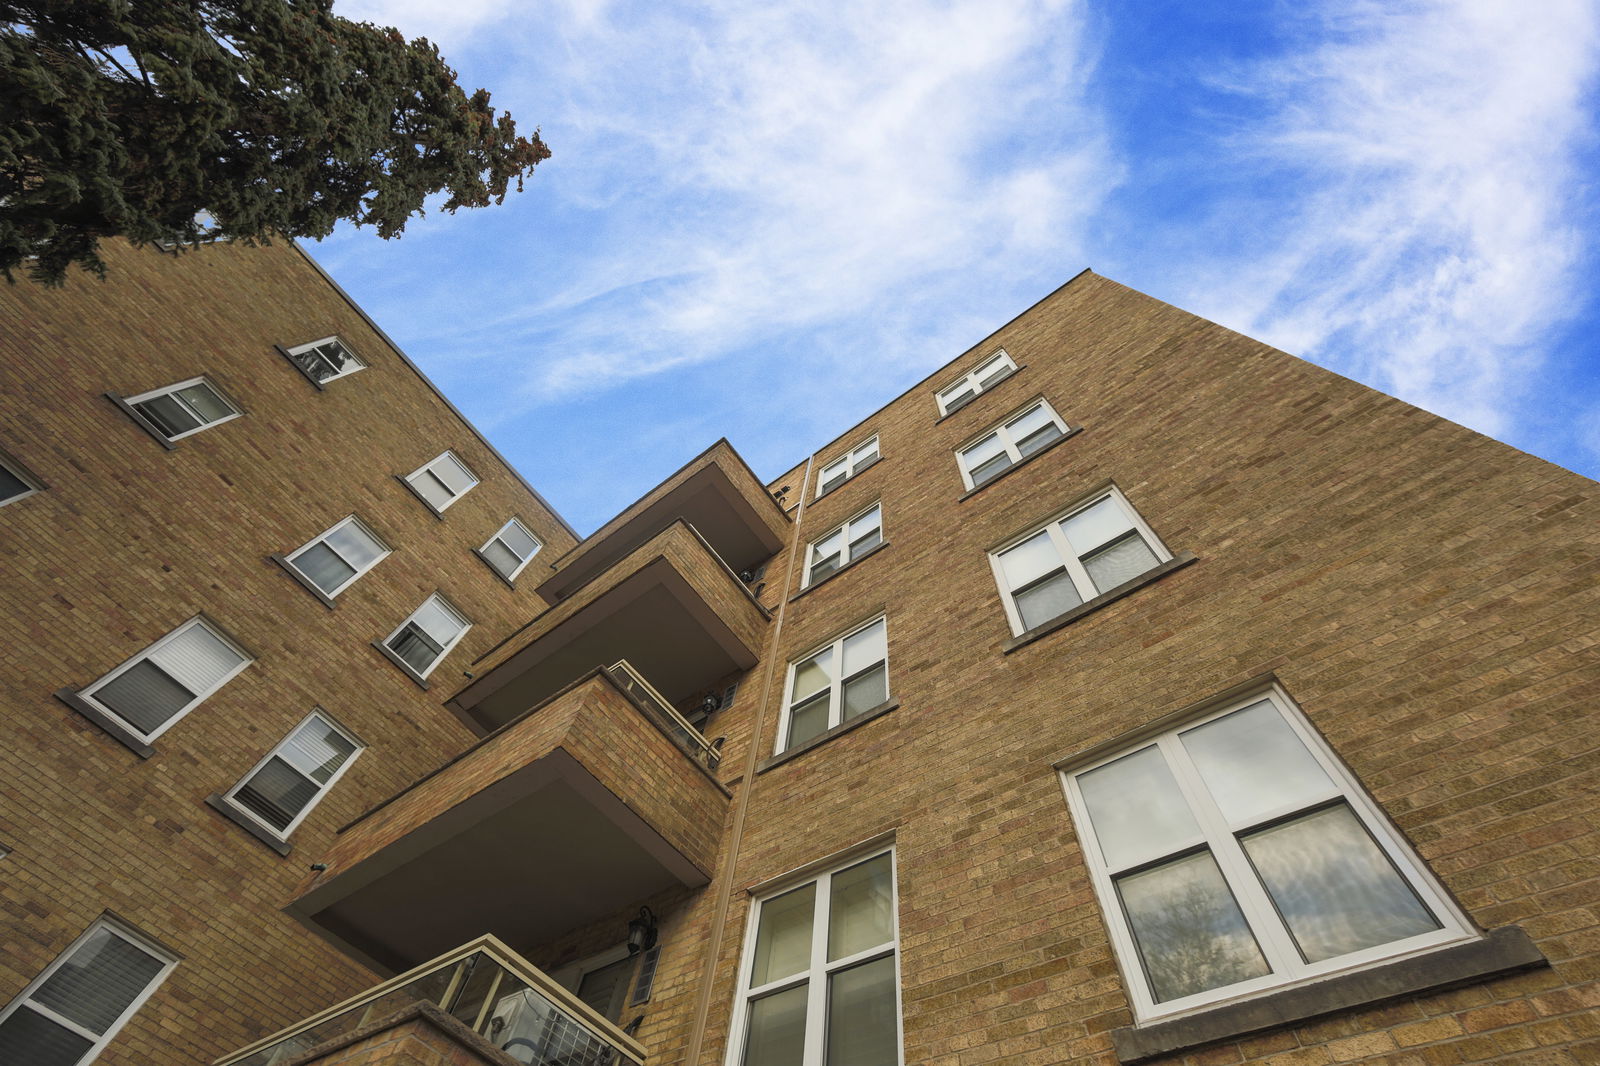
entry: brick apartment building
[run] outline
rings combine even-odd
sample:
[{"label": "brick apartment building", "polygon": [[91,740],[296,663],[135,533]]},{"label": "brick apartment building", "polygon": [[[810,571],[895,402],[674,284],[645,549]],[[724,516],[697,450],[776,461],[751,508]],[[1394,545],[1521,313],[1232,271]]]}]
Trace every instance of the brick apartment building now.
[{"label": "brick apartment building", "polygon": [[1600,1062],[1600,790],[1595,704],[1600,691],[1600,505],[1593,483],[1086,271],[767,485],[721,440],[591,535],[581,539],[298,248],[215,245],[178,258],[120,248],[107,283],[8,287],[0,298],[0,545],[5,557],[0,765],[0,1065],[463,1066],[973,1066],[980,1063],[1589,1064]]}]

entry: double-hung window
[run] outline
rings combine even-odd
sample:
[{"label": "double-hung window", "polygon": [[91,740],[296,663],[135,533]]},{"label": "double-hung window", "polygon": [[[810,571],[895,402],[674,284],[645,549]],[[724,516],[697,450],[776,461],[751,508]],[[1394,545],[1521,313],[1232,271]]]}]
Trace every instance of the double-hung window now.
[{"label": "double-hung window", "polygon": [[947,415],[965,406],[983,392],[991,388],[1019,369],[1008,353],[1001,349],[974,370],[966,374],[960,379],[937,393],[936,398],[940,416]]},{"label": "double-hung window", "polygon": [[886,618],[880,617],[835,640],[789,666],[785,720],[779,734],[778,753],[798,745],[888,702]]},{"label": "double-hung window", "polygon": [[351,515],[288,556],[286,561],[328,597],[336,596],[390,553],[390,549],[357,518]]},{"label": "double-hung window", "polygon": [[145,741],[153,740],[245,668],[251,659],[202,619],[193,619],[77,694],[111,715]]},{"label": "double-hung window", "polygon": [[957,450],[958,465],[966,487],[971,490],[982,485],[1067,433],[1066,424],[1044,399],[1038,399],[1000,425],[992,428]]},{"label": "double-hung window", "polygon": [[508,581],[512,581],[532,559],[542,546],[541,542],[516,519],[510,520],[477,551],[487,564]]},{"label": "double-hung window", "polygon": [[0,1015],[0,1063],[34,1066],[80,1066],[97,1056],[177,964],[175,958],[137,934],[106,918],[96,922],[12,1002]]},{"label": "double-hung window", "polygon": [[902,1061],[897,963],[897,908],[893,851],[884,851],[755,902],[741,970],[739,1000],[728,1059],[729,1066],[897,1066]]},{"label": "double-hung window", "polygon": [[39,483],[18,464],[0,452],[0,506],[16,501],[39,491]]},{"label": "double-hung window", "polygon": [[451,451],[447,451],[404,478],[405,481],[428,506],[437,513],[441,514],[467,492],[478,484],[478,479]]},{"label": "double-hung window", "polygon": [[1471,937],[1463,920],[1422,865],[1282,692],[1272,689],[1090,765],[1063,772],[1068,798],[1138,1017],[1145,1020],[1297,983]]},{"label": "double-hung window", "polygon": [[333,336],[295,347],[283,349],[284,354],[309,378],[319,385],[354,373],[365,368],[366,364],[353,354],[340,338]]},{"label": "double-hung window", "polygon": [[165,439],[175,441],[237,417],[242,413],[215,385],[202,377],[189,380],[128,398],[124,402]]},{"label": "double-hung window", "polygon": [[383,642],[383,646],[400,665],[420,680],[425,678],[461,639],[471,625],[440,594],[433,594]]},{"label": "double-hung window", "polygon": [[882,542],[882,525],[881,504],[875,504],[810,545],[804,583],[809,586],[853,561]]},{"label": "double-hung window", "polygon": [[1021,634],[1133,579],[1172,557],[1119,491],[1113,489],[1030,532],[989,555],[1014,634]]},{"label": "double-hung window", "polygon": [[315,711],[224,796],[242,812],[280,837],[287,837],[347,770],[361,750],[361,745],[327,716]]},{"label": "double-hung window", "polygon": [[877,436],[873,436],[838,459],[822,467],[818,474],[817,481],[816,497],[821,497],[864,470],[880,458],[879,441]]}]

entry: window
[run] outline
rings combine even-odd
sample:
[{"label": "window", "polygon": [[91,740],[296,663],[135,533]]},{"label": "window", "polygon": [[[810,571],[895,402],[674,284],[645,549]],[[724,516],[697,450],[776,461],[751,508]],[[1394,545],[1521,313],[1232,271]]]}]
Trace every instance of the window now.
[{"label": "window", "polygon": [[514,517],[504,525],[477,553],[498,573],[508,581],[513,580],[541,548],[542,544]]},{"label": "window", "polygon": [[1067,426],[1046,401],[1040,399],[1000,425],[960,448],[957,453],[959,467],[966,487],[972,489],[983,485],[1014,465],[1029,457],[1051,442],[1065,435]]},{"label": "window", "polygon": [[841,637],[789,667],[787,714],[776,751],[781,752],[810,740],[831,728],[888,702],[886,619],[881,617]]},{"label": "window", "polygon": [[1011,375],[1019,368],[1003,349],[996,352],[992,357],[951,385],[939,392],[936,398],[941,417],[950,414],[974,400],[977,396]]},{"label": "window", "polygon": [[478,479],[453,453],[447,451],[403,479],[436,513],[442,513],[478,483]]},{"label": "window", "polygon": [[91,1061],[109,1042],[175,966],[177,960],[142,937],[107,919],[101,919],[62,954],[0,1016],[0,1062],[44,1066],[75,1066]]},{"label": "window", "polygon": [[1134,578],[1171,558],[1170,554],[1118,491],[1114,489],[1029,533],[989,556],[1014,634],[1024,633]]},{"label": "window", "polygon": [[124,402],[165,439],[175,441],[237,417],[241,412],[211,383],[203,378],[197,378],[129,398]]},{"label": "window", "polygon": [[313,382],[321,384],[355,373],[366,366],[336,335],[293,348],[283,349],[284,354]]},{"label": "window", "polygon": [[247,666],[251,659],[204,621],[195,618],[78,694],[83,698],[107,712],[145,741],[154,739]]},{"label": "window", "polygon": [[337,595],[389,554],[390,550],[356,517],[350,516],[288,556],[287,560],[298,572],[329,597]]},{"label": "window", "polygon": [[898,1004],[896,894],[892,851],[887,850],[756,902],[741,967],[739,1000],[730,1041],[729,1066],[896,1066],[901,1060],[900,1013]]},{"label": "window", "polygon": [[572,992],[582,1001],[614,1024],[619,1024],[638,962],[637,956],[629,953],[627,945],[621,944],[603,952],[590,956],[550,974],[552,980]]},{"label": "window", "polygon": [[876,462],[880,458],[878,437],[874,436],[867,441],[853,449],[844,456],[823,467],[818,474],[816,496],[821,497]]},{"label": "window", "polygon": [[1431,878],[1283,694],[1275,688],[1064,776],[1068,798],[1138,1016],[1143,1020],[1267,990],[1465,938],[1467,928]]},{"label": "window", "polygon": [[287,837],[344,773],[362,749],[360,744],[323,714],[315,711],[224,797],[245,814],[281,837]]},{"label": "window", "polygon": [[40,485],[34,477],[23,469],[21,465],[0,452],[0,506],[16,501],[39,491]]},{"label": "window", "polygon": [[425,678],[459,641],[471,625],[439,595],[431,596],[399,627],[385,640],[383,646],[397,662],[419,679]]},{"label": "window", "polygon": [[809,546],[804,586],[811,585],[853,561],[882,542],[881,505],[874,505]]}]

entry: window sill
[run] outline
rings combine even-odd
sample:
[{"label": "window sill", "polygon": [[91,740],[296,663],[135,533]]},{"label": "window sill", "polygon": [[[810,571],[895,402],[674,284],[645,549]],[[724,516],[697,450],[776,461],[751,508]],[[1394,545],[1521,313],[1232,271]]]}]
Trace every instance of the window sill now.
[{"label": "window sill", "polygon": [[422,689],[427,690],[430,686],[427,680],[416,673],[414,669],[385,645],[382,641],[375,640],[370,643],[376,649],[405,675]]},{"label": "window sill", "polygon": [[989,488],[1066,441],[1071,439],[1083,430],[1082,425],[1069,428],[1062,436],[1053,440],[1019,462],[1014,464],[983,483],[967,491],[957,499],[958,504]]},{"label": "window sill", "polygon": [[103,394],[121,411],[167,450],[176,450],[177,444],[162,433],[116,392],[107,392]]},{"label": "window sill", "polygon": [[890,542],[885,540],[880,542],[839,568],[833,571],[824,577],[803,588],[790,597],[787,602],[792,603],[813,590],[824,585],[837,576],[848,571],[860,563],[873,556],[883,549],[888,547]]},{"label": "window sill", "polygon": [[1075,621],[1080,618],[1124,597],[1144,586],[1160,579],[1198,560],[1194,552],[1184,551],[1162,564],[1052,619],[1005,642],[1002,646],[1003,653],[1008,654]]},{"label": "window sill", "polygon": [[275,344],[272,346],[308,381],[319,391],[326,391],[326,386],[296,360],[284,346]]},{"label": "window sill", "polygon": [[276,563],[292,578],[327,608],[331,610],[337,606],[335,600],[318,587],[288,561],[287,557],[281,554],[275,553],[268,557]]},{"label": "window sill", "polygon": [[395,479],[399,482],[419,501],[424,505],[429,512],[433,514],[435,518],[442,521],[444,517],[443,512],[438,509],[419,492],[404,476],[394,475]]},{"label": "window sill", "polygon": [[825,491],[819,492],[813,497],[813,503],[835,492],[849,484],[866,471],[881,462],[884,457],[880,454],[863,464],[852,472],[849,477]]},{"label": "window sill", "polygon": [[1398,998],[1440,991],[1548,965],[1543,954],[1520,927],[1510,926],[1491,931],[1485,938],[1307,984],[1168,1021],[1117,1029],[1110,1033],[1119,1063],[1129,1066],[1163,1056],[1314,1019],[1331,1013],[1374,1006]]},{"label": "window sill", "polygon": [[937,425],[973,407],[982,397],[990,394],[1007,382],[1019,376],[1028,364],[1021,364],[1000,380],[995,382],[986,389],[961,406],[938,417],[933,424]]},{"label": "window sill", "polygon": [[105,713],[89,703],[73,689],[65,688],[54,693],[55,697],[63,703],[143,759],[147,759],[155,754],[155,749]]},{"label": "window sill", "polygon": [[474,547],[473,552],[496,577],[508,588],[515,591],[516,586],[514,577],[508,577],[499,571],[489,560],[480,549]]},{"label": "window sill", "polygon": [[758,775],[816,748],[844,733],[895,710],[900,705],[898,700],[892,699],[830,729],[795,747],[787,749],[765,760],[757,766],[756,771]]},{"label": "window sill", "polygon": [[206,804],[237,825],[257,840],[282,856],[287,856],[293,848],[289,843],[275,836],[267,830],[234,808],[221,794],[213,793],[205,799]]}]

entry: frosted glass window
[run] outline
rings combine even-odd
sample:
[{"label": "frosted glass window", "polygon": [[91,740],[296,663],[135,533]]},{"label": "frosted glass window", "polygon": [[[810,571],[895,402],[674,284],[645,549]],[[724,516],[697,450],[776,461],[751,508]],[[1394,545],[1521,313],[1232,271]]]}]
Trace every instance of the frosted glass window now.
[{"label": "frosted glass window", "polygon": [[243,669],[251,660],[198,618],[182,626],[100,680],[82,690],[79,695],[107,711],[144,739],[154,739]]},{"label": "frosted glass window", "polygon": [[418,678],[425,678],[460,640],[471,625],[436,593],[423,603],[384,643]]},{"label": "frosted glass window", "polygon": [[788,684],[788,721],[779,732],[777,751],[781,752],[805,742],[850,719],[885,704],[889,698],[886,619],[880,618],[849,633],[791,666]]},{"label": "frosted glass window", "polygon": [[957,450],[958,465],[967,488],[972,489],[982,485],[1013,465],[1041,449],[1044,445],[1066,433],[1066,424],[1046,401],[1039,399],[1017,414]]},{"label": "frosted glass window", "polygon": [[287,561],[327,596],[336,596],[390,553],[386,545],[355,516],[349,516],[288,556]]},{"label": "frosted glass window", "polygon": [[215,386],[203,378],[198,378],[128,398],[125,402],[167,439],[175,441],[239,416],[240,412]]},{"label": "frosted glass window", "polygon": [[969,403],[982,393],[1002,381],[1016,371],[1016,364],[1004,350],[999,350],[974,369],[936,393],[936,402],[941,416],[952,413]]},{"label": "frosted glass window", "polygon": [[478,483],[478,478],[452,453],[448,450],[404,479],[435,512],[442,513]]},{"label": "frosted glass window", "polygon": [[297,826],[348,767],[361,746],[322,713],[312,713],[225,797],[277,834],[286,836]]},{"label": "frosted glass window", "polygon": [[509,581],[516,577],[540,549],[543,545],[515,518],[508,521],[480,550],[480,555],[503,577]]},{"label": "frosted glass window", "polygon": [[851,450],[843,456],[822,466],[817,475],[816,497],[820,497],[836,488],[880,459],[879,440],[874,436]]}]

